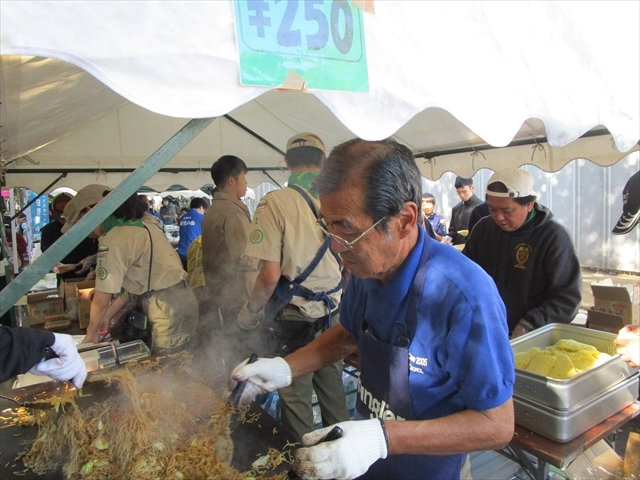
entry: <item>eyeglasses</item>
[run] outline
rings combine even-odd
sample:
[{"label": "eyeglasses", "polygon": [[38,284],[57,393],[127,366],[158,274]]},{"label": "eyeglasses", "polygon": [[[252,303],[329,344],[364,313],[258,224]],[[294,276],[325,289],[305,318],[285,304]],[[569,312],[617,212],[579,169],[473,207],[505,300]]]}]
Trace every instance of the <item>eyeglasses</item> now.
[{"label": "eyeglasses", "polygon": [[353,250],[353,245],[364,237],[368,233],[384,220],[386,219],[386,215],[372,225],[363,232],[356,238],[350,242],[328,231],[323,224],[321,220],[317,220],[317,224],[323,232],[326,235],[343,247],[349,250]]}]

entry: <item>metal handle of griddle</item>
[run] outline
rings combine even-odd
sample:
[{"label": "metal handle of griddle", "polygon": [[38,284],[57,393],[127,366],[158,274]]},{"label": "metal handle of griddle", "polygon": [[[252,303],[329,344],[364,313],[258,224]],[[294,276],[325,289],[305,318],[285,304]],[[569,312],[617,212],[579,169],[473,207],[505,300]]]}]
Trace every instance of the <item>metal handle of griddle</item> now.
[{"label": "metal handle of griddle", "polygon": [[[108,347],[112,349],[114,356],[115,364],[118,365],[120,364],[119,355],[115,343],[111,342],[101,342],[103,343],[92,344],[88,345],[78,348],[78,353],[82,353],[88,351]],[[44,360],[50,360],[48,359],[58,358],[58,355],[49,347],[45,348]]]},{"label": "metal handle of griddle", "polygon": [[[236,407],[242,395],[247,382],[247,380],[237,383],[232,392],[230,397],[232,406]],[[252,353],[247,363],[248,364],[254,363],[258,358],[257,354]]]},{"label": "metal handle of griddle", "polygon": [[[340,426],[336,425],[320,440],[317,444],[333,441],[342,437],[343,431]],[[287,472],[287,478],[291,480],[298,479],[300,478],[296,472],[292,469]]]}]

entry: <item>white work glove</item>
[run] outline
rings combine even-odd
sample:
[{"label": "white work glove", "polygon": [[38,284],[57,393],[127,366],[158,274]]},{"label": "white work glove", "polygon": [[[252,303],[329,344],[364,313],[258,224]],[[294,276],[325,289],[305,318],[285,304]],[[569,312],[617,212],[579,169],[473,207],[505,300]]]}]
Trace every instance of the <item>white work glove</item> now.
[{"label": "white work glove", "polygon": [[248,364],[248,359],[235,367],[230,376],[230,390],[233,390],[237,382],[248,380],[238,404],[238,406],[244,406],[249,404],[260,394],[268,393],[287,386],[291,384],[292,380],[292,375],[290,365],[281,357],[273,358],[260,358],[253,363]]},{"label": "white work glove", "polygon": [[264,307],[257,313],[253,313],[249,311],[248,306],[248,301],[243,306],[241,310],[238,315],[237,322],[239,327],[245,330],[251,330],[257,327],[260,323],[264,316]]},{"label": "white work glove", "polygon": [[623,360],[629,363],[633,367],[640,367],[640,326],[636,325],[627,325],[620,330],[618,336],[614,341],[618,352]]},{"label": "white work glove", "polygon": [[29,372],[38,375],[46,375],[54,379],[62,381],[72,381],[75,387],[81,389],[87,375],[86,365],[79,354],[71,336],[63,334],[54,333],[55,341],[51,348],[59,357],[48,360],[44,360],[35,365]]},{"label": "white work glove", "polygon": [[302,439],[304,445],[315,445],[311,447],[298,449],[295,455],[296,459],[294,469],[299,476],[304,479],[352,479],[363,475],[376,460],[387,457],[388,451],[385,434],[379,419],[375,419],[343,422],[336,424],[343,429],[343,436],[336,440],[316,445],[330,431],[334,426],[324,428],[305,434]]}]

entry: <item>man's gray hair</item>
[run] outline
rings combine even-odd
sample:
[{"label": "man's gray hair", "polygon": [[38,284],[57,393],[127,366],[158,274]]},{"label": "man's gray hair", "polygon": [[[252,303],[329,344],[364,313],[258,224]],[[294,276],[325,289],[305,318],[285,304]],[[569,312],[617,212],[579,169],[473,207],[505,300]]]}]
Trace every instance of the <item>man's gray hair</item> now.
[{"label": "man's gray hair", "polygon": [[[364,212],[376,222],[384,217],[391,218],[401,212],[405,202],[410,201],[415,203],[420,211],[422,191],[422,180],[412,152],[405,146],[391,139],[370,142],[356,138],[343,143],[333,148],[323,168],[314,181],[314,186],[320,195],[329,195],[341,189],[352,185],[363,189]],[[383,221],[377,228],[381,231],[388,231],[387,221]]]}]

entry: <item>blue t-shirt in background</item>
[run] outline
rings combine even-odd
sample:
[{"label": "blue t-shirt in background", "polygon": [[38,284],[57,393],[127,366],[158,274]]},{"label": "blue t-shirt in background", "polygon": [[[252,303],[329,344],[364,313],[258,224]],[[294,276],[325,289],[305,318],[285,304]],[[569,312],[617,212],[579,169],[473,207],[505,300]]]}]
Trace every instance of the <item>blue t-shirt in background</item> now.
[{"label": "blue t-shirt in background", "polygon": [[185,215],[181,217],[179,227],[179,241],[177,251],[181,257],[186,258],[188,249],[190,245],[196,238],[202,234],[201,224],[205,214],[200,213],[197,209],[190,209]]},{"label": "blue t-shirt in background", "polygon": [[512,396],[515,375],[513,351],[509,342],[505,307],[491,278],[480,268],[455,249],[429,238],[419,229],[418,243],[393,278],[385,285],[374,279],[362,280],[352,276],[349,281],[341,304],[340,321],[358,342],[363,304],[368,330],[380,341],[395,344],[399,336],[395,321],[404,320],[407,313],[411,288],[425,242],[432,242],[433,251],[426,278],[415,332],[408,332],[411,342],[409,349],[409,377],[411,402],[416,419],[429,419],[438,418],[467,409],[486,410],[500,406]]},{"label": "blue t-shirt in background", "polygon": [[446,236],[448,232],[446,228],[444,219],[440,214],[434,213],[429,217],[427,218],[433,229],[435,233],[442,236]]}]

